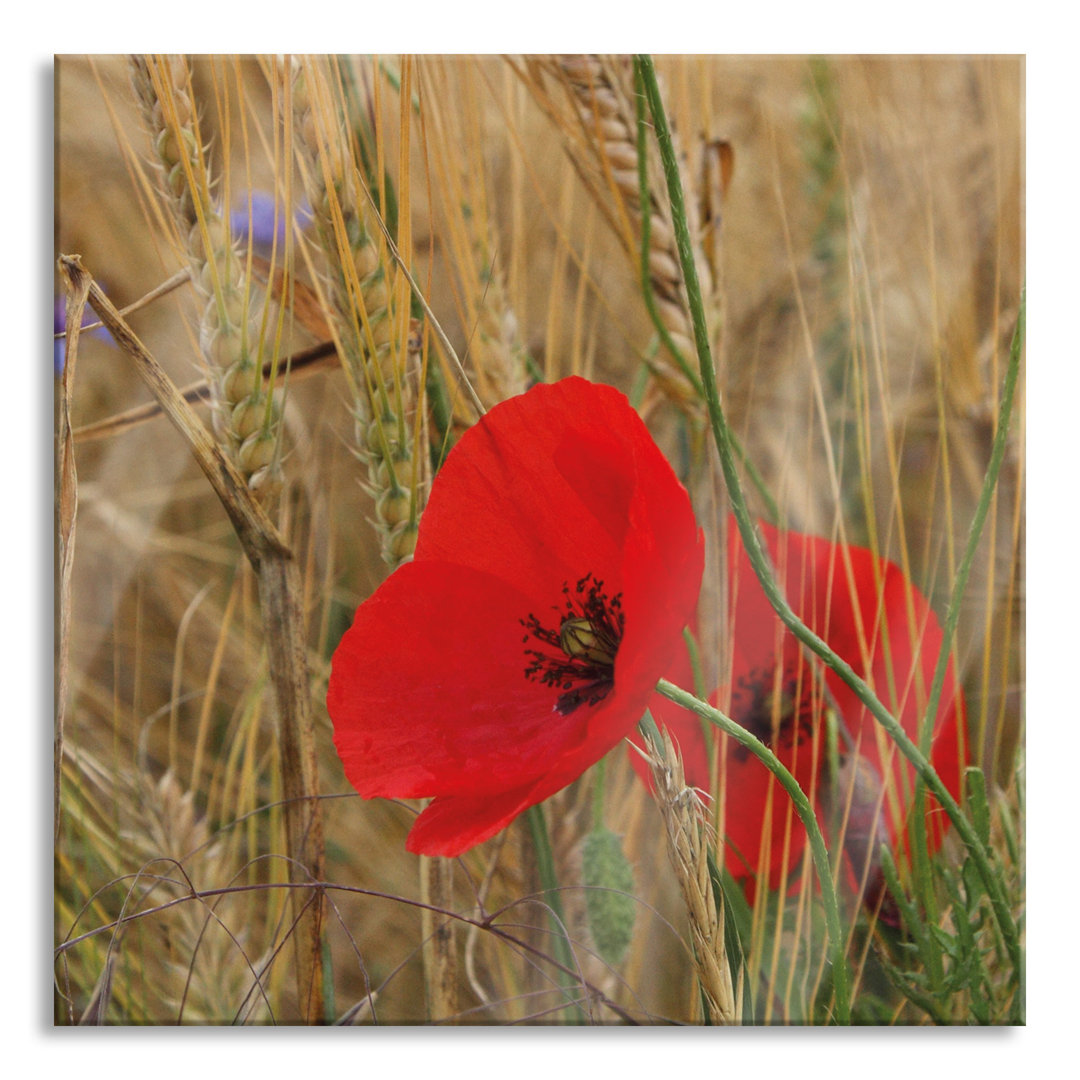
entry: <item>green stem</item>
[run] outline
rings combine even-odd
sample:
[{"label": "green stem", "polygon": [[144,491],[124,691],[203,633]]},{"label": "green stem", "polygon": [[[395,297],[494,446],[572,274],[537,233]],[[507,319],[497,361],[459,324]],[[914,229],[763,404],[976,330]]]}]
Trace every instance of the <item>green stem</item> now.
[{"label": "green stem", "polygon": [[[555,959],[564,971],[559,971],[559,979],[567,993],[567,997],[572,999],[572,988],[575,984],[571,973],[578,969],[567,936],[565,915],[561,901],[553,854],[542,806],[533,804],[525,813],[533,842],[544,899],[550,909],[549,914]],[[571,1018],[571,1023],[582,1023],[585,1018],[580,1006],[576,1005]]]},{"label": "green stem", "polygon": [[761,474],[734,432],[729,430],[729,436],[731,440],[733,449],[743,466],[751,482],[756,489],[765,506],[770,521],[777,526],[782,524],[778,505],[768,489]]},{"label": "green stem", "polygon": [[[647,310],[661,341],[674,358],[696,393],[703,393],[700,378],[691,368],[675,344],[657,309],[650,268],[651,198],[647,174],[646,138],[648,127],[645,111],[645,98],[642,92],[642,73],[635,71],[637,95],[637,154],[639,189],[639,201],[641,209],[641,240],[640,263],[641,283]],[[735,435],[731,433],[733,445],[751,480],[765,504],[772,521],[779,523],[779,510],[760,474]]]},{"label": "green stem", "polygon": [[887,732],[945,810],[974,861],[986,888],[1016,973],[1021,967],[1020,940],[1001,885],[993,871],[986,848],[930,763],[864,681],[841,658],[796,615],[776,583],[759,540],[740,485],[730,434],[719,398],[704,315],[704,307],[693,257],[677,162],[651,57],[639,56],[635,61],[641,76],[657,136],[671,203],[673,224],[691,312],[702,377],[702,385],[730,501],[749,560],[772,607],[785,626],[844,681]]},{"label": "green stem", "polygon": [[604,829],[604,794],[607,757],[600,759],[594,768],[592,778],[593,787],[592,810],[592,830],[597,831]]},{"label": "green stem", "polygon": [[662,678],[655,687],[658,693],[713,724],[753,753],[778,780],[788,795],[807,832],[812,856],[821,887],[831,956],[832,980],[838,1023],[846,1025],[850,1023],[850,1004],[846,962],[844,955],[844,940],[837,897],[827,848],[810,801],[795,778],[768,747],[747,730],[720,711]]},{"label": "green stem", "polygon": [[651,199],[646,167],[647,161],[645,139],[647,128],[644,113],[644,103],[640,90],[641,75],[637,73],[638,92],[636,96],[637,120],[637,158],[640,206],[641,210],[641,236],[640,267],[642,288],[647,309],[661,340],[695,391],[700,394],[701,388],[698,377],[675,344],[668,329],[661,318],[655,302],[650,265]]}]

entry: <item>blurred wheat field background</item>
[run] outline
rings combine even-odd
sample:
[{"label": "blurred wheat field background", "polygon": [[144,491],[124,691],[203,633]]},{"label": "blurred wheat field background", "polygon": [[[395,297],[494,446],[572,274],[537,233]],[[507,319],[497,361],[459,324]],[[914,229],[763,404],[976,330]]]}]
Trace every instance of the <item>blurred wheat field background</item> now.
[{"label": "blurred wheat field background", "polygon": [[[143,408],[150,399],[131,361],[107,334],[82,333],[69,393],[79,509],[58,640],[63,669],[55,863],[55,1023],[554,1023],[572,1018],[545,955],[553,951],[536,859],[524,820],[437,872],[404,850],[416,806],[356,797],[340,768],[325,704],[331,654],[358,606],[411,551],[426,492],[443,454],[485,409],[533,384],[577,373],[627,392],[690,492],[708,547],[703,604],[720,602],[726,501],[701,402],[670,345],[693,357],[693,336],[666,227],[663,176],[651,161],[646,176],[657,212],[644,275],[633,198],[639,179],[630,59],[467,56],[141,59],[66,56],[56,59],[56,254],[75,254],[121,310],[189,267],[231,265],[235,282],[182,280],[125,317],[177,387],[213,384],[195,408],[233,456],[295,555],[325,848],[315,879],[328,884],[318,946],[319,1015],[295,976],[306,915],[290,904],[297,873],[264,596],[228,517],[176,428]],[[794,530],[868,547],[899,565],[944,618],[987,470],[1024,279],[1024,61],[1017,57],[662,57],[655,61],[680,156],[723,406],[748,462],[743,479],[753,511]],[[598,957],[582,885],[582,849],[594,809],[592,771],[550,801],[548,818],[571,940],[593,1023],[701,1023],[702,1010],[683,905],[653,801],[619,751],[606,762],[603,805],[632,865],[635,920],[630,950],[617,965]],[[1003,463],[958,619],[952,657],[966,697],[971,759],[988,777],[988,841],[1020,927],[1024,903],[1024,404],[1021,378]],[[1024,996],[1004,963],[984,901],[965,912],[944,884],[937,938],[974,936],[935,973],[857,903],[844,911],[854,1021],[861,1023],[1018,1023]],[[796,896],[761,896],[744,914],[748,1023],[820,1023],[829,1017],[822,921],[805,888]],[[718,619],[699,628],[706,683],[722,682],[731,646]],[[241,357],[211,312],[231,287],[251,331]],[[231,232],[237,256],[219,265],[204,257],[214,220]],[[969,885],[962,847],[951,835],[939,859]],[[498,911],[509,937],[491,932],[477,913]],[[425,904],[463,916],[444,923]]]}]

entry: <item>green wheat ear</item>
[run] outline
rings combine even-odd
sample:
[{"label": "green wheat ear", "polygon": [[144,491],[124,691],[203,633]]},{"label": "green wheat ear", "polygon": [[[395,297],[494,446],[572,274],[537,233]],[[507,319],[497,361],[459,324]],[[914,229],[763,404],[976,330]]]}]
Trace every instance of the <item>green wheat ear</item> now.
[{"label": "green wheat ear", "polygon": [[636,911],[636,902],[633,894],[634,882],[632,868],[622,849],[621,837],[601,826],[586,837],[583,854],[586,906],[589,929],[598,953],[605,962],[613,966],[621,964],[631,943]]}]

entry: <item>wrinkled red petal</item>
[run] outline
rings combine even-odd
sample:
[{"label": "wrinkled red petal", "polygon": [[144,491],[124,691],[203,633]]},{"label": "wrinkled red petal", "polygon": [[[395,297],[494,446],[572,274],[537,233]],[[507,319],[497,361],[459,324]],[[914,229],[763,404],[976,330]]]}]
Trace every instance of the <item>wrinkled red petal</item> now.
[{"label": "wrinkled red petal", "polygon": [[[619,391],[574,377],[534,388],[497,406],[464,434],[439,471],[424,513],[414,556],[416,560],[436,559],[481,570],[511,583],[543,604],[557,604],[562,583],[580,578],[588,569],[603,579],[620,564],[626,536],[638,527],[653,527],[672,505],[688,505],[688,499],[640,418]],[[636,492],[645,504],[656,504],[655,512],[637,511],[640,522],[631,522],[630,508]]]},{"label": "wrinkled red petal", "polygon": [[571,783],[622,740],[626,733],[623,729],[610,744],[601,744],[593,740],[570,749],[532,784],[491,795],[448,796],[436,798],[419,817],[408,837],[407,849],[420,854],[454,856],[493,836],[527,808],[542,802]]},{"label": "wrinkled red petal", "polygon": [[406,840],[406,849],[412,852],[432,856],[454,857],[495,835],[513,821],[519,814],[539,800],[530,798],[531,787],[524,787],[488,795],[468,796],[464,795],[436,797],[424,810],[417,819]]},{"label": "wrinkled red petal", "polygon": [[362,796],[425,797],[441,794],[476,794],[501,791],[538,776],[569,744],[584,740],[586,732],[582,709],[563,717],[554,708],[556,693],[525,678],[521,620],[530,610],[531,601],[508,584],[479,571],[438,562],[413,562],[400,567],[360,609],[334,655],[327,705],[335,724],[335,743],[350,781]]}]

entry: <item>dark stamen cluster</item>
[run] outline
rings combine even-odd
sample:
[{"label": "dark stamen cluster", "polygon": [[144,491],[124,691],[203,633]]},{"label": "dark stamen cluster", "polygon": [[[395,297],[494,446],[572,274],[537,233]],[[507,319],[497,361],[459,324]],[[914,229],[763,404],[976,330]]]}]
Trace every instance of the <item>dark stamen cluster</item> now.
[{"label": "dark stamen cluster", "polygon": [[567,715],[583,704],[591,706],[601,701],[611,690],[614,680],[614,661],[623,632],[624,616],[621,607],[621,593],[609,598],[603,589],[603,581],[593,580],[591,572],[578,581],[572,590],[568,584],[563,584],[564,604],[553,609],[561,615],[558,630],[546,629],[532,612],[519,622],[527,631],[522,642],[528,645],[533,638],[544,644],[550,651],[534,648],[525,648],[525,655],[532,658],[524,671],[525,677],[562,691],[555,706],[560,714]]},{"label": "dark stamen cluster", "polygon": [[[789,666],[777,681],[774,665],[753,669],[736,681],[731,706],[732,718],[775,751],[780,746],[790,747],[796,741],[812,737],[814,709],[813,680],[809,671],[804,669],[801,676]],[[739,760],[745,760],[751,751],[741,746],[734,751]]]}]

